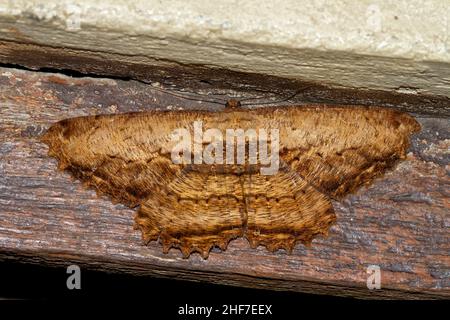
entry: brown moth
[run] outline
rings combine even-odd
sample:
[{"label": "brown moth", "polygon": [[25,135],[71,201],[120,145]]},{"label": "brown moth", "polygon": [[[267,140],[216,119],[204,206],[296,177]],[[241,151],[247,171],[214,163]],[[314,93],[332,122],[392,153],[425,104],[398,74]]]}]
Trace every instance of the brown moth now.
[{"label": "brown moth", "polygon": [[[411,134],[420,130],[419,124],[408,114],[388,109],[347,106],[298,106],[243,109],[237,101],[230,101],[224,111],[154,111],[113,115],[88,116],[63,120],[51,126],[42,139],[49,147],[48,154],[59,161],[59,169],[68,171],[101,194],[109,195],[113,201],[139,208],[135,218],[136,227],[140,228],[145,243],[159,239],[166,254],[171,247],[180,248],[185,258],[197,251],[206,259],[212,246],[225,250],[231,238],[245,237],[253,248],[263,244],[270,252],[282,248],[290,252],[298,241],[308,245],[316,235],[327,235],[329,226],[337,220],[330,199],[340,199],[362,186],[371,182],[406,156]],[[228,158],[226,141],[217,139],[214,151],[210,154],[223,162],[203,163],[197,159],[205,152],[204,141],[196,146],[195,123],[201,122],[203,132],[222,133],[224,138],[228,130],[252,130],[256,133],[278,129],[278,137],[267,135],[261,141],[270,143],[267,152],[278,153],[278,170],[272,174],[263,174],[261,170],[266,164],[245,154],[243,163],[228,161],[237,159],[237,151]],[[180,143],[172,138],[180,128],[195,137],[183,144],[192,152],[179,157],[180,163],[173,160],[174,149]],[[256,139],[250,135],[240,142],[248,150]],[[277,138],[278,146],[270,145]],[[257,149],[257,156],[263,150]]]}]

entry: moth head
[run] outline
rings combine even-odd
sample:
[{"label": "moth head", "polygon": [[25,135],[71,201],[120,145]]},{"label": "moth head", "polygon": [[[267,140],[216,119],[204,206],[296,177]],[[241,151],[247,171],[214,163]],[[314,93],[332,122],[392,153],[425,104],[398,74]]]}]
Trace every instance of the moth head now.
[{"label": "moth head", "polygon": [[241,107],[241,104],[239,100],[233,99],[231,99],[227,101],[225,107],[227,109],[236,109]]}]

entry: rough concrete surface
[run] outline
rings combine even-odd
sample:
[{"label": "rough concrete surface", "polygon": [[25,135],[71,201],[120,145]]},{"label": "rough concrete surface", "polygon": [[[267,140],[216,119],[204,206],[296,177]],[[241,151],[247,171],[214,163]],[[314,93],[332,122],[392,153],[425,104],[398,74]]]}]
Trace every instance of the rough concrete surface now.
[{"label": "rough concrete surface", "polygon": [[393,90],[403,92],[436,94],[450,96],[450,42],[449,33],[450,5],[449,1],[431,0],[427,1],[411,0],[386,1],[376,0],[299,1],[295,0],[262,2],[257,0],[236,1],[178,0],[162,1],[86,0],[11,0],[0,2],[0,40],[120,54],[125,62],[142,63],[157,60],[228,68],[232,70],[254,72],[350,87]]}]

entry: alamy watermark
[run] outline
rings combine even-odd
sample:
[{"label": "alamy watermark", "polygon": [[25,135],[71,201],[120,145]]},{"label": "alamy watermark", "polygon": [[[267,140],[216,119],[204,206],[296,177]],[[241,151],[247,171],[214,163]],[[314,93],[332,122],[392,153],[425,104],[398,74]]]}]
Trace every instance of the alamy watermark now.
[{"label": "alamy watermark", "polygon": [[77,289],[81,289],[81,271],[79,266],[77,265],[71,265],[67,267],[66,273],[71,275],[67,278],[66,283],[66,285],[69,290]]},{"label": "alamy watermark", "polygon": [[381,271],[380,266],[376,265],[369,265],[366,270],[367,274],[369,274],[369,275],[367,279],[367,288],[370,290],[377,289],[381,289]]},{"label": "alamy watermark", "polygon": [[217,128],[211,128],[203,130],[203,121],[194,121],[193,126],[193,137],[191,131],[185,128],[179,128],[173,131],[171,138],[176,144],[171,151],[171,158],[174,164],[207,164],[211,165],[215,164],[224,165],[259,165],[261,175],[273,175],[277,173],[279,168],[279,129],[270,129],[269,132],[265,129],[226,129],[225,132]]}]

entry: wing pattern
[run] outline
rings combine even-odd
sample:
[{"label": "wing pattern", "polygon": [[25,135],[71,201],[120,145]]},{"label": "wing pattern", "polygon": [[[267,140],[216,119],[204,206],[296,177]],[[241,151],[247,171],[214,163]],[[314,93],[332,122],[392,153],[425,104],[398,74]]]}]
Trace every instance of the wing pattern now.
[{"label": "wing pattern", "polygon": [[[41,139],[49,146],[49,155],[59,160],[59,169],[68,171],[101,194],[109,195],[113,201],[123,203],[131,207],[139,206],[135,219],[136,227],[140,229],[145,242],[160,240],[166,253],[171,247],[179,248],[185,257],[197,251],[206,259],[213,245],[225,250],[230,240],[240,237],[246,237],[252,247],[264,244],[271,252],[282,248],[290,252],[298,241],[308,245],[316,235],[327,235],[329,227],[336,219],[331,200],[341,198],[373,180],[406,156],[410,135],[421,128],[410,115],[391,110],[377,108],[310,106],[255,109],[237,109],[214,112],[181,111],[177,112],[152,112],[81,117],[63,120],[53,125]],[[243,164],[205,164],[173,163],[170,152],[174,149],[173,132],[181,127],[194,135],[194,121],[202,121],[203,130],[216,129],[225,135],[226,129],[279,129],[279,166],[275,175],[264,175],[260,173],[261,162],[249,166],[248,161]],[[251,137],[245,141],[248,148]]]}]

